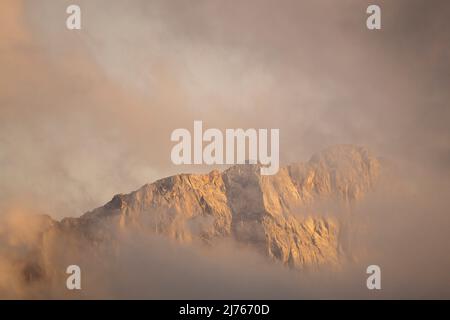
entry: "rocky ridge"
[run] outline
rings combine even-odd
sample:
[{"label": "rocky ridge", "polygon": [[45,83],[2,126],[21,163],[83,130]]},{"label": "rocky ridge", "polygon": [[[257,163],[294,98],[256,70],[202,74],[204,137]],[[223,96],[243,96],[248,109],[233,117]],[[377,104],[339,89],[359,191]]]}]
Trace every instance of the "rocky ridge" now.
[{"label": "rocky ridge", "polygon": [[[295,268],[317,267],[324,265],[338,265],[342,258],[343,249],[342,232],[350,205],[375,187],[380,171],[380,163],[366,148],[347,145],[339,145],[327,149],[313,156],[308,162],[289,165],[280,169],[275,176],[261,176],[258,165],[236,165],[223,172],[213,171],[208,174],[182,174],[168,177],[146,185],[131,193],[115,195],[106,205],[89,212],[78,218],[66,218],[56,225],[58,232],[77,234],[91,243],[101,243],[105,241],[114,241],[115,232],[132,228],[146,232],[161,234],[181,242],[199,241],[211,245],[217,239],[229,237],[243,244],[248,245],[277,261]],[[332,209],[319,208],[321,203],[333,203]]]}]

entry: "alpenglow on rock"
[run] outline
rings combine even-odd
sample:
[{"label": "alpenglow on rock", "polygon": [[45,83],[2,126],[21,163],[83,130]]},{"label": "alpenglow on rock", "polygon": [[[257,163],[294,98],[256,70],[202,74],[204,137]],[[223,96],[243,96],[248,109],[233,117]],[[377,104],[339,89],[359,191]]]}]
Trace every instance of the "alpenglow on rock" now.
[{"label": "alpenglow on rock", "polygon": [[327,149],[315,155],[306,163],[293,164],[282,168],[274,176],[261,176],[258,165],[236,165],[223,172],[213,171],[208,174],[179,174],[145,185],[133,193],[116,195],[104,206],[87,213],[79,218],[66,218],[57,224],[58,232],[75,234],[92,243],[100,243],[114,238],[114,230],[133,228],[151,233],[162,234],[182,242],[200,241],[214,246],[214,240],[228,237],[252,247],[275,260],[295,268],[313,267],[339,264],[343,251],[341,217],[339,212],[326,213],[317,208],[324,201],[337,203],[344,208],[374,188],[380,171],[379,161],[365,148],[346,145],[339,145]]}]

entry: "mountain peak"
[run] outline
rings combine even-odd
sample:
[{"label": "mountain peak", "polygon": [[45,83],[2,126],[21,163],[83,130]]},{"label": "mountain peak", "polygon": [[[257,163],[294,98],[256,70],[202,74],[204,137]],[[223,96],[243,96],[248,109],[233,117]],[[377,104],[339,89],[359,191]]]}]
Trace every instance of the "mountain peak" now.
[{"label": "mountain peak", "polygon": [[339,216],[321,216],[320,212],[307,216],[303,215],[304,209],[323,199],[329,199],[345,203],[355,201],[373,188],[379,174],[379,162],[366,148],[348,145],[340,145],[328,148],[312,156],[308,162],[294,164],[281,168],[277,174],[272,176],[261,176],[258,164],[235,165],[222,172],[215,170],[207,174],[182,174],[164,178],[143,187],[129,194],[116,195],[104,206],[87,213],[76,220],[90,233],[89,238],[101,239],[103,232],[96,231],[100,225],[102,229],[106,223],[111,228],[122,229],[136,225],[139,229],[166,235],[182,242],[188,242],[198,239],[208,243],[220,238],[229,237],[252,246],[270,257],[292,266],[300,267],[328,264],[337,264],[339,260]]}]

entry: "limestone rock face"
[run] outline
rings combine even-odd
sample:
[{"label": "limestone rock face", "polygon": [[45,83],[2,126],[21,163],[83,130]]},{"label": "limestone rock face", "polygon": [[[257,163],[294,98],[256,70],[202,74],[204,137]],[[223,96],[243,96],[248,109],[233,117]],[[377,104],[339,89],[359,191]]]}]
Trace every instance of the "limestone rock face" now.
[{"label": "limestone rock face", "polygon": [[346,145],[340,145],[325,150],[313,156],[309,162],[294,164],[281,168],[277,174],[272,176],[260,176],[259,165],[236,165],[223,172],[213,171],[208,174],[182,174],[162,179],[131,193],[117,195],[107,204],[80,217],[63,219],[57,226],[59,232],[74,234],[94,244],[114,240],[115,232],[133,227],[144,232],[163,234],[180,242],[200,241],[213,246],[215,239],[230,237],[241,243],[251,246],[275,260],[296,268],[314,267],[339,264],[341,257],[340,233],[342,229],[342,217],[339,212],[323,212],[315,206],[323,201],[331,201],[344,207],[361,198],[375,186],[380,170],[379,161],[365,148]]}]

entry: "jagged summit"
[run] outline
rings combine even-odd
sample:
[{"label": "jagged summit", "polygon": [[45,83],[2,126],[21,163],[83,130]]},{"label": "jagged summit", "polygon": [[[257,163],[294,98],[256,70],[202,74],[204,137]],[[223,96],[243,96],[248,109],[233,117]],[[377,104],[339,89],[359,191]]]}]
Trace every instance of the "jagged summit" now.
[{"label": "jagged summit", "polygon": [[317,211],[305,216],[304,209],[323,199],[331,199],[335,201],[346,203],[357,200],[374,187],[379,173],[380,166],[378,161],[366,148],[347,145],[339,145],[327,149],[314,155],[308,162],[294,164],[281,168],[277,174],[272,176],[262,176],[257,165],[236,165],[222,172],[215,170],[207,174],[182,174],[168,177],[146,185],[131,193],[117,195],[104,206],[87,213],[79,218],[64,219],[61,223],[62,230],[79,230],[87,238],[101,241],[105,236],[110,237],[108,230],[136,227],[147,232],[162,234],[182,242],[200,241],[212,244],[218,238],[231,237],[237,241],[249,244],[270,257],[295,267],[313,266],[339,263],[340,246],[339,239],[340,226],[339,215],[323,216]]}]

